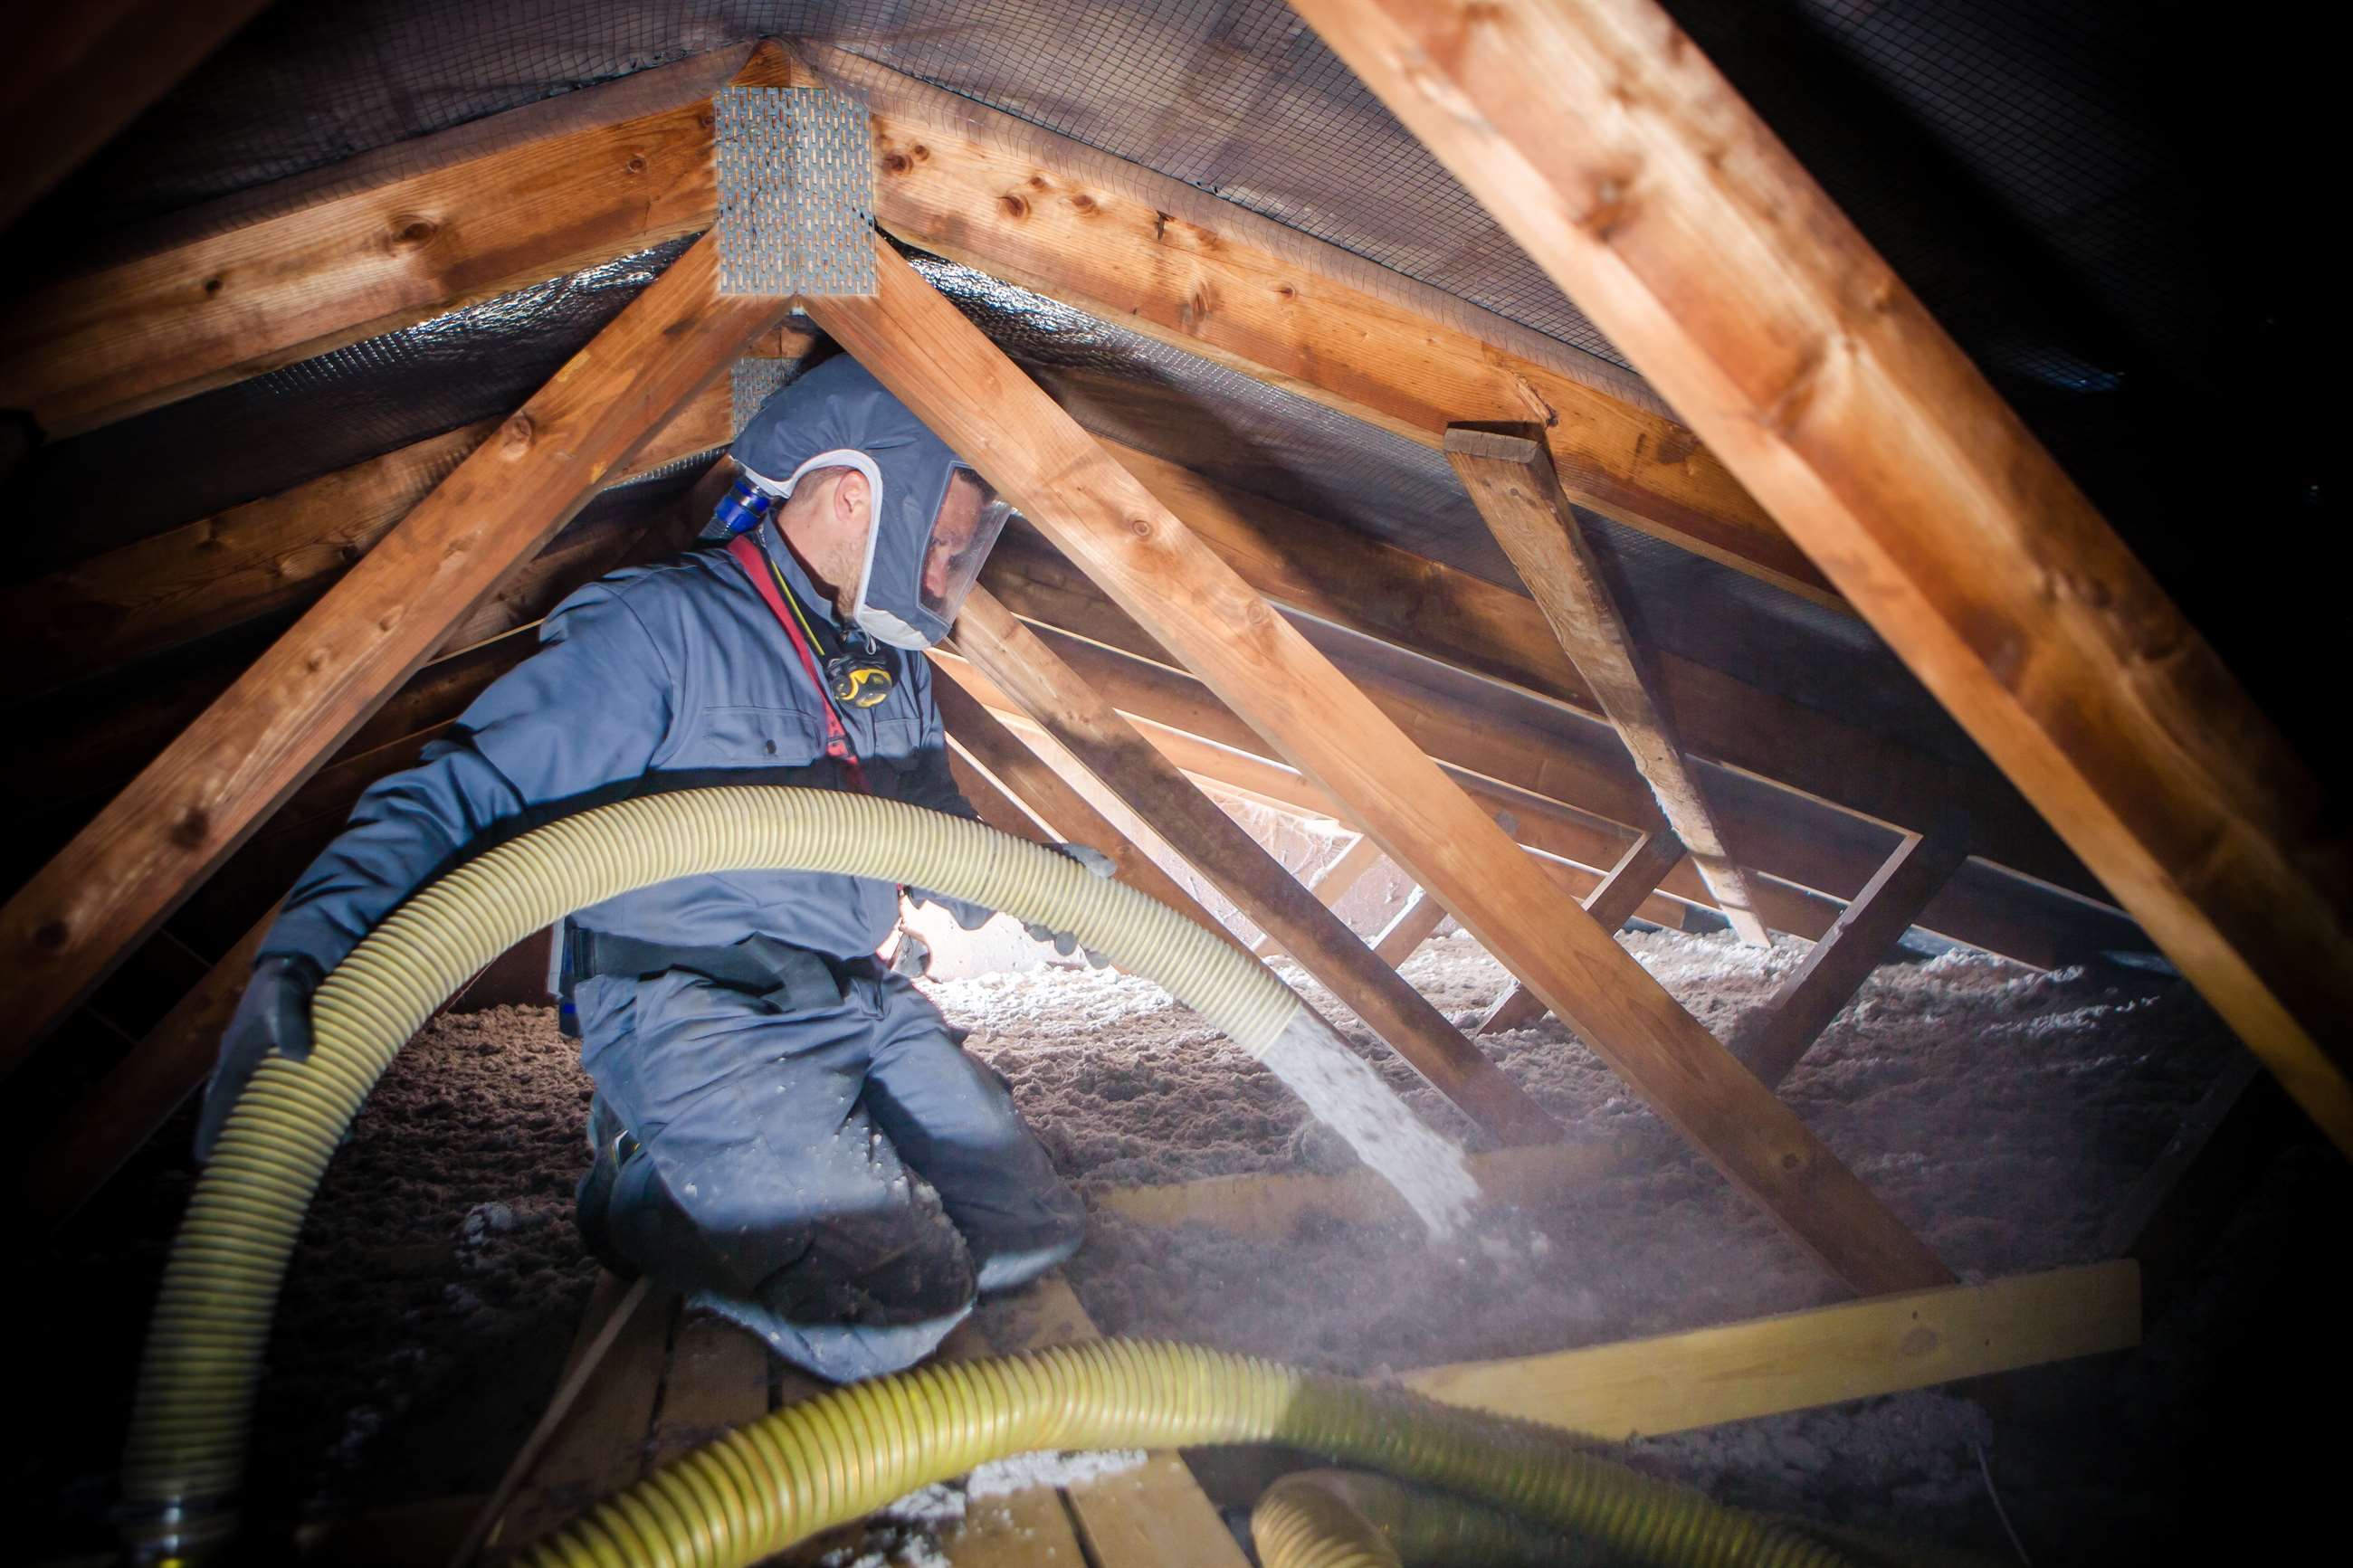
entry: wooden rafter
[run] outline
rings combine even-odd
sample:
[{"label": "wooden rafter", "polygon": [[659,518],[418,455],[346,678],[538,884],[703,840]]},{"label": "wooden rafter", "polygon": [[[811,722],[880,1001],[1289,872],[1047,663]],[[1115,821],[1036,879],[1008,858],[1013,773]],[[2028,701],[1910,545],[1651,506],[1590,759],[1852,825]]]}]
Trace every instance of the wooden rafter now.
[{"label": "wooden rafter", "polygon": [[[1127,662],[1040,627],[1041,635],[1182,768],[1283,808],[1315,816],[1347,816],[1324,791],[1277,760],[1274,748],[1227,712],[1219,720],[1197,700],[1172,700],[1166,679],[1128,680]],[[1577,805],[1511,786],[1441,761],[1442,772],[1490,811],[1512,815],[1514,837],[1528,847],[1589,869],[1595,881],[1643,834]],[[2057,967],[2132,929],[2120,920],[2075,924],[1986,905],[1953,906],[1947,900],[1944,927],[1985,926],[1972,944],[2042,969]],[[1757,883],[1773,928],[1814,941],[1829,931],[1844,901],[1764,876]],[[1678,862],[1661,886],[1664,896],[1714,912],[1712,897],[1689,864]],[[1001,713],[1018,710],[999,694],[984,700]],[[1671,926],[1680,923],[1646,908],[1645,917]]]},{"label": "wooden rafter", "polygon": [[9,149],[5,175],[0,175],[0,229],[11,225],[26,209],[128,125],[262,9],[266,0],[133,0],[124,3],[33,6],[13,14],[11,44],[0,70],[0,143]]},{"label": "wooden rafter", "polygon": [[902,239],[1221,363],[1434,447],[1453,419],[1539,417],[1548,426],[1559,468],[1583,506],[1806,596],[1835,605],[1818,574],[1687,432],[1616,368],[1188,186],[832,48],[802,51],[821,74],[863,92],[874,112],[877,222]]},{"label": "wooden rafter", "polygon": [[1561,895],[1491,819],[1287,622],[1183,527],[885,242],[876,241],[877,295],[806,302],[817,321],[1029,515],[1056,544],[1300,770],[1330,793],[1398,865],[1568,1022],[1632,1088],[1840,1278],[1864,1293],[1950,1282],[1951,1275],[1801,1123],[1747,1075],[1628,952],[1588,920],[1558,921]]},{"label": "wooden rafter", "polygon": [[1737,935],[1750,945],[1770,945],[1747,875],[1732,858],[1713,810],[1662,706],[1647,654],[1637,644],[1556,474],[1538,426],[1484,428],[1456,425],[1447,431],[1444,449],[1458,476],[1621,738],[1674,835],[1683,843]]},{"label": "wooden rafter", "polygon": [[32,289],[0,315],[0,382],[53,439],[554,276],[629,254],[708,226],[716,208],[708,100],[748,64],[741,47],[559,98],[334,166],[332,182],[311,177],[237,201],[248,219],[189,217],[197,237]]},{"label": "wooden rafter", "polygon": [[[892,232],[1435,446],[1450,418],[1543,416],[1553,426],[1555,456],[1580,504],[1820,601],[1836,603],[1812,567],[1694,438],[1616,368],[1191,188],[835,50],[807,51],[867,97],[875,111],[878,219]],[[0,317],[0,380],[52,436],[67,434],[563,271],[610,259],[708,226],[716,212],[706,100],[745,59],[735,48],[575,93],[338,166],[332,184],[311,178],[239,202],[259,217],[201,219],[197,237],[52,283]],[[773,49],[753,63],[778,83],[798,79]]]},{"label": "wooden rafter", "polygon": [[[1665,826],[1663,816],[1613,731],[1599,722],[1562,722],[1540,730],[1485,705],[1468,718],[1459,699],[1362,660],[1342,647],[1334,660],[1359,689],[1441,763],[1568,805],[1640,832]],[[1247,751],[1260,744],[1253,731],[1197,681],[1155,661],[1172,656],[1065,563],[1037,591],[1036,553],[999,545],[1008,557],[984,573],[993,592],[1032,624],[1069,632],[1047,640],[1123,710]],[[1827,926],[1789,911],[1774,881],[1811,889],[1845,901],[1867,883],[1902,837],[1895,832],[1725,773],[1714,773],[1716,803],[1747,867],[1766,874],[1756,886],[1769,926],[1811,938]],[[1947,885],[1927,918],[1931,929],[1954,940],[2047,968],[2088,947],[2131,946],[2138,936],[2125,920],[1974,864]],[[1673,873],[1678,897],[1699,883],[1695,869],[1684,864]],[[1599,864],[1615,863],[1616,844]]]},{"label": "wooden rafter", "polygon": [[958,616],[955,646],[1059,743],[1313,973],[1403,1058],[1480,1125],[1513,1143],[1556,1141],[1559,1127],[1280,864],[1243,828],[1193,785],[1031,632],[977,587]]},{"label": "wooden rafter", "polygon": [[[1324,519],[1222,485],[1136,449],[1106,441],[1106,449],[1250,584],[1279,605],[1599,718],[1602,708],[1532,599]],[[1713,668],[1662,651],[1653,660],[1660,690],[1693,753],[1897,826],[1921,828],[1960,812],[1973,821],[1973,846],[1987,860],[2092,899],[2106,894],[2001,776],[1981,762],[1962,765],[1794,702]],[[1022,563],[1047,583],[1068,564],[1032,554]],[[1008,542],[1008,563],[1022,542]]]},{"label": "wooden rafter", "polygon": [[1966,858],[1966,841],[1957,831],[1926,836],[1909,835],[1764,1006],[1744,1022],[1734,1041],[1734,1051],[1767,1087],[1778,1087],[1881,963]]},{"label": "wooden rafter", "polygon": [[1423,0],[1302,0],[1300,12],[1651,380],[1766,505],[2344,1151],[2353,1142],[2353,863],[2316,780],[2134,554],[1873,248],[1654,0],[1549,0],[1465,9]]},{"label": "wooden rafter", "polygon": [[1111,858],[1116,876],[1240,948],[1237,939],[1140,846],[1066,781],[1050,762],[1011,731],[955,681],[954,666],[941,665],[950,678],[934,682],[934,696],[953,741],[966,751],[1003,787],[1065,841],[1087,845]]},{"label": "wooden rafter", "polygon": [[[248,616],[310,603],[479,439],[470,426],[466,440],[442,437],[0,591],[0,647],[29,689],[90,678],[124,662],[221,631]],[[1106,447],[1253,585],[1278,604],[1588,715],[1600,708],[1531,600],[1325,521],[1210,482],[1132,448]],[[2000,776],[1911,750],[1670,654],[1654,665],[1685,743],[1698,755],[1893,825],[1919,826],[1965,811],[1976,825],[1972,846],[1986,861],[2084,894],[2098,886]],[[619,538],[571,530],[501,590],[521,625],[602,569]],[[722,445],[733,435],[725,395],[714,387],[649,439],[629,471],[656,468]],[[1000,547],[993,579],[1018,576],[1030,601],[1074,584],[1092,601],[1101,597],[1060,558],[1017,534]],[[496,605],[454,637],[458,645],[495,634]],[[804,334],[764,348],[791,359],[807,352]]]},{"label": "wooden rafter", "polygon": [[[1359,834],[1332,863],[1319,871],[1306,886],[1326,908],[1335,910],[1339,901],[1381,858],[1377,844]],[[1260,957],[1270,957],[1281,951],[1280,943],[1271,935],[1264,935],[1251,949]]]},{"label": "wooden rafter", "polygon": [[[314,602],[475,450],[498,432],[503,421],[490,418],[426,439],[288,489],[114,549],[38,578],[0,588],[0,648],[27,697],[190,644],[257,616],[296,609]],[[729,394],[723,380],[706,388],[648,439],[639,456],[609,481],[617,485],[688,457],[723,447],[733,437]],[[596,545],[586,539],[552,545],[541,559],[558,565],[555,551]],[[506,585],[518,599],[530,599],[528,577]]]},{"label": "wooden rafter", "polygon": [[689,249],[380,543],[0,912],[0,962],[10,973],[13,1007],[0,1033],[0,1068],[10,1067],[205,878],[522,563],[528,560],[634,451],[781,310],[781,300],[716,295],[715,240],[707,238]]},{"label": "wooden rafter", "polygon": [[[1600,883],[1582,900],[1582,907],[1603,929],[1615,933],[1635,914],[1665,877],[1684,857],[1683,847],[1672,831],[1661,830],[1637,838]],[[1523,1027],[1544,1016],[1546,1009],[1534,994],[1514,980],[1483,1015],[1472,1033],[1482,1035]]]},{"label": "wooden rafter", "polygon": [[1418,889],[1374,939],[1372,945],[1375,955],[1392,966],[1402,964],[1445,920],[1448,913],[1441,902]]}]

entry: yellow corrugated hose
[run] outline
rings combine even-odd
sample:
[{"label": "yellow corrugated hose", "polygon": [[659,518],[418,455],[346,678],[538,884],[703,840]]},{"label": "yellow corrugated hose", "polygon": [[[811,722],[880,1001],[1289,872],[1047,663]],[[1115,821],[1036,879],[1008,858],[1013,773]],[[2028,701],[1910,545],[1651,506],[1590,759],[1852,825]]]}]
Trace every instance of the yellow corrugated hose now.
[{"label": "yellow corrugated hose", "polygon": [[[1273,973],[1171,910],[1053,851],[940,813],[844,792],[736,786],[659,795],[598,808],[537,828],[457,868],[404,903],[325,978],[312,1004],[312,1054],[264,1061],[238,1100],[198,1182],[167,1264],[138,1380],[123,1475],[127,1537],[144,1556],[177,1557],[232,1532],[255,1392],[276,1299],[308,1205],[360,1104],[398,1050],[460,984],[512,944],[565,914],[633,889],[688,875],[759,868],[818,870],[923,886],[1053,928],[1158,983],[1254,1055],[1281,1035],[1303,1005]],[[668,1467],[568,1528],[534,1554],[543,1563],[743,1564],[983,1460],[1031,1449],[1281,1441],[1460,1491],[1661,1563],[1820,1564],[1845,1560],[1826,1545],[1609,1464],[1566,1436],[1440,1407],[1410,1396],[1186,1347],[1105,1342],[998,1362],[925,1369],[846,1388],[767,1417]]]},{"label": "yellow corrugated hose", "polygon": [[1268,1488],[1251,1510],[1250,1531],[1262,1568],[1420,1568],[1424,1565],[1479,1564],[1482,1568],[1596,1568],[1615,1561],[1598,1548],[1480,1505],[1360,1471],[1315,1471],[1287,1475]]}]

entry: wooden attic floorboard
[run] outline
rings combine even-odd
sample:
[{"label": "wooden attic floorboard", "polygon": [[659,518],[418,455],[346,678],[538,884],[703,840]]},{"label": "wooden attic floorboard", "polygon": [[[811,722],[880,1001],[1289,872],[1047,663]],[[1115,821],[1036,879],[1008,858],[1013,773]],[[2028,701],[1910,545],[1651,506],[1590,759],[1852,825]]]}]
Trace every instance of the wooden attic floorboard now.
[{"label": "wooden attic floorboard", "polygon": [[[621,1327],[514,1497],[485,1553],[495,1556],[526,1546],[650,1470],[769,1411],[824,1393],[827,1386],[770,1361],[755,1340],[712,1316],[685,1311],[673,1295],[644,1299]],[[1014,1563],[1102,1568],[1247,1568],[1213,1506],[1175,1454],[1157,1454],[1142,1468],[1103,1477],[1061,1489],[1040,1488],[985,1500],[939,1543],[944,1560],[962,1568],[993,1568]],[[949,1338],[940,1355],[946,1361],[965,1361],[1095,1338],[1096,1331],[1069,1286],[1053,1278],[987,1312],[987,1330],[970,1321]],[[631,1300],[627,1288],[607,1274],[584,1315],[565,1373],[567,1384],[614,1312]],[[806,1565],[855,1538],[856,1525],[822,1533],[772,1561]],[[447,1524],[384,1561],[441,1564]],[[432,1514],[439,1521],[453,1505],[436,1503]]]}]

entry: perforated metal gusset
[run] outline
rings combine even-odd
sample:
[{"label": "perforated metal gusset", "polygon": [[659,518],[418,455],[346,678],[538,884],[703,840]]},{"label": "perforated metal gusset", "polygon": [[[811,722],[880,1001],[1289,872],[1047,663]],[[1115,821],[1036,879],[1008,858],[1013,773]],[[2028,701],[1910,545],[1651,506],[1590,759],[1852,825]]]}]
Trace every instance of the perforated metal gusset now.
[{"label": "perforated metal gusset", "polygon": [[855,97],[822,89],[729,86],[712,100],[718,192],[719,291],[737,295],[871,295],[874,291],[872,160],[867,110]]}]

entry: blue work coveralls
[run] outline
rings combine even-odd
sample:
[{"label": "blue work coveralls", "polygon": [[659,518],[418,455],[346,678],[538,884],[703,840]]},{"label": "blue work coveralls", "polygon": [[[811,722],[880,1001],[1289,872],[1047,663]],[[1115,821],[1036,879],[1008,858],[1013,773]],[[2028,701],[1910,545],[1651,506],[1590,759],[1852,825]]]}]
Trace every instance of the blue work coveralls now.
[{"label": "blue work coveralls", "polygon": [[[1022,1284],[1076,1250],[1082,1212],[993,1072],[961,1051],[935,1007],[872,956],[897,920],[897,888],[828,873],[731,872],[680,879],[618,896],[573,916],[576,932],[687,949],[731,948],[777,959],[776,986],[674,966],[651,973],[586,973],[575,982],[583,1061],[597,1087],[591,1142],[619,1166],[592,1173],[606,1237],[623,1259],[750,1328],[797,1365],[839,1381],[895,1370],[925,1355],[969,1310],[976,1291]],[[786,631],[735,559],[714,545],[663,564],[617,573],[571,595],[544,623],[540,651],[486,689],[417,767],[372,786],[343,833],[298,881],[262,952],[305,955],[329,969],[404,897],[457,858],[545,817],[633,794],[716,784],[804,783],[827,763],[825,710]],[[886,647],[894,684],[881,704],[836,710],[874,793],[971,816],[950,778],[926,660]],[[835,610],[779,540],[755,536],[811,621],[835,639]]]}]

